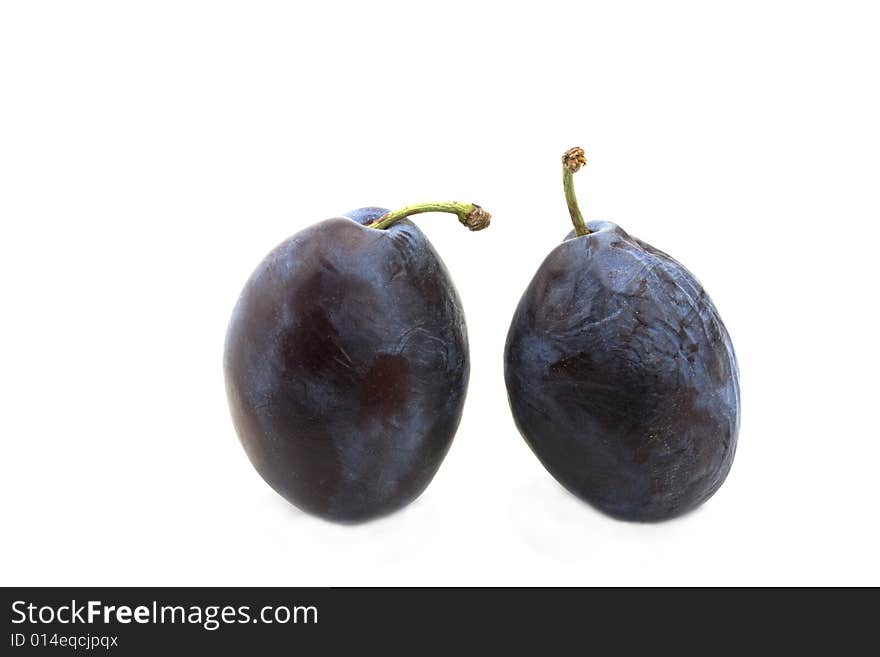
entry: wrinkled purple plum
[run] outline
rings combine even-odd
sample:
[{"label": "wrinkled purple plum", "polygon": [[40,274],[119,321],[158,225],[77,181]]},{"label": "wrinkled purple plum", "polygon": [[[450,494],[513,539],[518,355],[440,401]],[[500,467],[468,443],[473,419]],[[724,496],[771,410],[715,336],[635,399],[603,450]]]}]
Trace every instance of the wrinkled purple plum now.
[{"label": "wrinkled purple plum", "polygon": [[[607,513],[626,520],[661,521],[691,510],[712,496],[726,479],[735,455],[740,414],[738,367],[731,341],[719,314],[696,278],[680,263],[609,222],[589,222],[587,235],[571,234],[547,256],[525,292],[513,317],[505,348],[505,375],[510,406],[518,429],[546,469],[571,492]],[[573,171],[585,162],[582,151]],[[581,217],[574,202],[573,217]]]}]

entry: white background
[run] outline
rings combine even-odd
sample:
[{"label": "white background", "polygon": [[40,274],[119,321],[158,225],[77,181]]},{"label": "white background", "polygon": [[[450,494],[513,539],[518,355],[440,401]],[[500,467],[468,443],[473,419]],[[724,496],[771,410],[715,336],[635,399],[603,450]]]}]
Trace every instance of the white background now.
[{"label": "white background", "polygon": [[[0,580],[5,585],[779,584],[880,584],[878,512],[878,223],[880,219],[880,45],[876,4],[848,2],[382,2],[154,2],[5,2],[0,9],[0,406],[2,530]],[[235,436],[226,406],[221,360],[226,323],[245,278],[275,243],[314,222],[366,204],[393,207],[437,198],[475,201],[494,213],[491,229],[469,234],[449,215],[425,215],[417,220],[445,260],[464,299],[473,368],[464,416],[452,449],[426,494],[402,512],[362,526],[338,526],[307,516],[284,502],[255,474]],[[743,417],[739,450],[729,480],[703,508],[679,520],[648,526],[610,520],[569,495],[546,473],[519,436],[509,414],[502,374],[502,347],[515,304],[540,262],[570,229],[560,184],[559,155],[576,143],[585,146],[590,163],[575,179],[587,219],[608,219],[681,260],[700,277],[728,324],[742,369]]]}]

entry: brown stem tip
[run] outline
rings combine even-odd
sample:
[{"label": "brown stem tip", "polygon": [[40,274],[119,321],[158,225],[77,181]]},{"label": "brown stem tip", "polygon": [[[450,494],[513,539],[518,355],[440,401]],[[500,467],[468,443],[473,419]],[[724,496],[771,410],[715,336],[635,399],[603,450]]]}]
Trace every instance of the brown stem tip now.
[{"label": "brown stem tip", "polygon": [[482,230],[488,227],[491,219],[491,214],[478,205],[472,203],[473,209],[465,215],[459,217],[461,223],[472,231],[477,231]]},{"label": "brown stem tip", "polygon": [[573,147],[565,152],[562,158],[563,167],[572,173],[576,172],[587,163],[584,150],[580,147]]}]

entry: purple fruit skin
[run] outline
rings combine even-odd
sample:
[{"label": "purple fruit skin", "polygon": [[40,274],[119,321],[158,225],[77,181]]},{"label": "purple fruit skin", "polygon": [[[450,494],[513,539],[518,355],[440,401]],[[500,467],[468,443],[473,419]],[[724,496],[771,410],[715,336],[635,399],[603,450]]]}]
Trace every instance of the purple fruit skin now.
[{"label": "purple fruit skin", "polygon": [[467,334],[461,302],[444,265],[422,232],[411,222],[403,219],[384,231],[363,226],[387,211],[381,208],[363,208],[307,228],[276,247],[255,270],[240,296],[227,331],[224,360],[228,398],[237,433],[255,469],[278,493],[303,510],[334,521],[358,522],[394,511],[415,499],[428,486],[449,448],[461,417],[469,375]]},{"label": "purple fruit skin", "polygon": [[505,347],[505,375],[509,401],[518,429],[548,471],[570,491],[606,513],[626,520],[660,521],[690,511],[713,495],[725,480],[735,456],[740,418],[739,371],[731,340],[714,305],[695,277],[680,263],[609,222],[589,222],[590,235],[568,238],[549,254],[530,283],[515,312]]}]

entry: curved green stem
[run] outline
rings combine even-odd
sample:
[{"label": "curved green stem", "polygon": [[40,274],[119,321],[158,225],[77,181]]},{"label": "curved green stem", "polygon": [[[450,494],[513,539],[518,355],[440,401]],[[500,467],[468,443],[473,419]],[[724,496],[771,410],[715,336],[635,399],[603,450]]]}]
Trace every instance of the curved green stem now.
[{"label": "curved green stem", "polygon": [[376,229],[386,229],[399,220],[417,214],[435,212],[451,213],[457,215],[461,223],[473,231],[482,230],[490,224],[491,215],[478,205],[470,203],[448,202],[431,202],[407,206],[387,213],[367,226]]},{"label": "curved green stem", "polygon": [[565,196],[575,233],[578,236],[588,235],[591,231],[586,226],[583,217],[579,208],[573,184],[573,174],[586,164],[586,159],[583,149],[579,147],[570,148],[562,157],[563,169],[563,184]]}]

